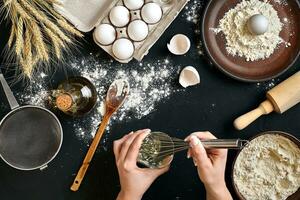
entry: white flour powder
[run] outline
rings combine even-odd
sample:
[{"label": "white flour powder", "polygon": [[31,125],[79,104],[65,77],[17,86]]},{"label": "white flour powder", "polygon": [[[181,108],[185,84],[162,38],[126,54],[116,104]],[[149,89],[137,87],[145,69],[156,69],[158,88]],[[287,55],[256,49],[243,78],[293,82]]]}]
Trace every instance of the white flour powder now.
[{"label": "white flour powder", "polygon": [[300,186],[300,150],[295,143],[280,135],[267,134],[258,137],[251,141],[242,151],[237,158],[234,168],[234,182],[238,189],[245,199],[253,200],[255,199],[278,200],[284,200],[289,196],[296,192]]},{"label": "white flour powder", "polygon": [[201,25],[200,20],[201,22],[201,16],[202,10],[204,7],[204,1],[202,0],[192,0],[185,6],[184,11],[182,15],[183,18],[185,18],[187,23],[193,23],[196,37],[196,42],[195,42],[197,50],[197,52],[191,51],[192,57],[198,57],[199,55],[202,56],[204,55],[203,46],[202,42],[200,38],[201,38],[200,33],[201,35]]},{"label": "white flour powder", "polygon": [[201,9],[203,8],[204,2],[203,0],[192,0],[186,5],[184,10],[183,17],[185,17],[188,22],[192,22],[198,25],[199,25],[199,29],[200,28],[199,19],[200,21],[201,15]]},{"label": "white flour powder", "polygon": [[[271,56],[280,43],[284,42],[279,35],[282,29],[283,25],[280,20],[278,16],[277,12],[269,2],[268,0],[243,0],[242,2],[236,5],[236,7],[228,11],[225,15],[220,21],[219,26],[215,29],[211,29],[216,33],[223,32],[225,36],[226,40],[226,49],[229,54],[235,56],[245,57],[247,61],[255,61],[261,59],[265,59]],[[261,35],[255,36],[250,33],[247,27],[247,22],[249,18],[256,14],[261,14],[269,19],[269,27],[267,32]],[[287,42],[286,46],[289,46]]]},{"label": "white flour powder", "polygon": [[[172,93],[177,91],[179,87],[176,83],[178,76],[180,67],[175,67],[167,58],[155,61],[150,63],[146,62],[141,62],[134,65],[130,68],[127,66],[111,61],[98,61],[98,55],[91,55],[83,59],[75,58],[69,63],[71,69],[74,73],[74,75],[80,75],[89,79],[96,87],[98,94],[98,101],[96,107],[91,113],[84,117],[80,118],[69,119],[68,123],[74,126],[74,133],[88,144],[93,137],[104,113],[104,105],[103,101],[106,96],[106,93],[111,83],[117,79],[126,79],[130,84],[130,94],[124,104],[116,114],[112,118],[111,123],[116,124],[122,121],[127,121],[135,119],[139,119],[149,114],[154,111],[157,103],[169,97]],[[48,94],[47,91],[48,90],[46,82],[48,77],[43,72],[23,91],[21,91],[16,95],[22,104],[31,104],[45,106],[45,102]],[[109,134],[105,134],[101,146],[106,149],[105,145],[108,135]],[[135,71],[138,67],[139,72]],[[109,125],[107,130],[109,133]]]}]

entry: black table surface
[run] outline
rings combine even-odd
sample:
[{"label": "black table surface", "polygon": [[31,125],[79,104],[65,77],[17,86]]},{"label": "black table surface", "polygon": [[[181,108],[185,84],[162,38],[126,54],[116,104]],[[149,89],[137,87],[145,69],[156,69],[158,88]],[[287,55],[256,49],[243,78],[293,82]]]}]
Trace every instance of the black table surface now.
[{"label": "black table surface", "polygon": [[[260,87],[255,83],[245,83],[234,80],[226,76],[210,65],[205,56],[196,56],[190,52],[185,56],[171,56],[166,47],[167,43],[174,34],[179,33],[187,34],[192,42],[192,52],[197,50],[195,45],[200,38],[199,34],[194,31],[199,28],[199,24],[187,23],[185,18],[180,14],[154,46],[143,60],[149,62],[153,60],[169,56],[176,65],[181,66],[192,65],[197,68],[201,76],[201,84],[178,93],[174,93],[168,100],[156,105],[156,111],[141,119],[112,125],[110,133],[108,151],[99,152],[95,155],[79,191],[74,193],[69,189],[88,147],[73,134],[73,129],[67,121],[71,119],[60,118],[64,131],[64,142],[60,152],[45,171],[19,171],[12,168],[0,160],[0,200],[7,200],[23,199],[28,200],[50,200],[73,199],[88,200],[93,199],[106,200],[115,199],[120,187],[112,149],[112,142],[126,133],[143,128],[165,131],[181,138],[196,130],[208,130],[212,132],[219,138],[239,138],[247,139],[261,132],[271,130],[278,130],[288,132],[300,139],[300,104],[281,115],[273,113],[268,116],[262,117],[243,131],[236,131],[231,123],[236,117],[252,109],[264,100],[266,91],[270,82],[260,83]],[[176,156],[169,172],[158,178],[144,196],[144,199],[153,200],[185,199],[190,200],[205,199],[205,190],[198,177],[197,172],[191,160],[186,160],[185,153],[181,153]],[[86,56],[91,53],[102,51],[93,41],[91,34],[89,32],[82,43],[79,56]],[[226,182],[235,199],[237,198],[232,187],[231,176],[232,163],[237,152],[230,149],[227,163],[226,176]],[[3,50],[7,40],[9,27],[6,23],[2,22],[0,28],[0,50]],[[300,60],[298,59],[294,66],[280,77],[271,82],[278,83],[299,70]],[[0,120],[9,110],[8,105],[1,90],[0,101]],[[66,70],[57,70],[53,76],[52,84],[62,80]],[[13,86],[12,91],[21,91],[26,85],[21,83]],[[103,51],[103,59],[110,59]],[[4,56],[0,56],[1,63]],[[200,17],[201,10],[198,11]],[[5,74],[8,79],[9,74]]]}]

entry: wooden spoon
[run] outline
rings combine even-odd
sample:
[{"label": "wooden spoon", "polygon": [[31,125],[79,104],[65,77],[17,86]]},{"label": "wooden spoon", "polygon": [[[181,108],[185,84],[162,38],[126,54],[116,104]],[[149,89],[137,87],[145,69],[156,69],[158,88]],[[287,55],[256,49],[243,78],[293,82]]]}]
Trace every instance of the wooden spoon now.
[{"label": "wooden spoon", "polygon": [[77,191],[79,188],[87,170],[91,161],[100,141],[105,129],[108,124],[111,117],[120,107],[124,102],[129,92],[129,83],[125,80],[116,80],[111,84],[107,93],[105,104],[106,111],[104,116],[92,143],[89,148],[89,149],[81,166],[73,183],[70,189],[73,191]]}]

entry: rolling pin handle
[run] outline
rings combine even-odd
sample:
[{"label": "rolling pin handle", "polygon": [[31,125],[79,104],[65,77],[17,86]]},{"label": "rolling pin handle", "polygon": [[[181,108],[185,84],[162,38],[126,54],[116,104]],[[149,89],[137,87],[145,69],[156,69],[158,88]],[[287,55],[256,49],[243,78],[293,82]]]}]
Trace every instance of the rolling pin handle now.
[{"label": "rolling pin handle", "polygon": [[268,114],[274,111],[274,107],[270,101],[268,100],[266,100],[259,105],[259,107],[241,116],[234,121],[234,127],[239,130],[241,130],[245,128],[254,121],[261,116],[264,115]]}]

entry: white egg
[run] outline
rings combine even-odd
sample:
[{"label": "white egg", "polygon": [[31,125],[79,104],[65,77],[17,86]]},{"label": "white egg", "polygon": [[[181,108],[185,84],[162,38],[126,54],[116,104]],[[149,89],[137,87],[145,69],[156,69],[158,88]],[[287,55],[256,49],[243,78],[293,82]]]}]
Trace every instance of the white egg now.
[{"label": "white egg", "polygon": [[114,26],[120,27],[124,27],[125,26],[129,23],[130,19],[130,15],[129,11],[126,7],[122,6],[117,6],[113,8],[112,8],[111,12],[110,10],[109,18],[111,22]]},{"label": "white egg", "polygon": [[127,28],[128,35],[132,40],[137,41],[141,41],[145,39],[147,37],[148,33],[148,27],[146,23],[144,21],[140,20],[133,20],[128,26],[128,30]]},{"label": "white egg", "polygon": [[152,24],[154,24],[160,21],[161,18],[163,13],[161,7],[156,3],[148,3],[144,5],[141,11],[141,15],[143,20],[147,23]]},{"label": "white egg", "polygon": [[256,14],[249,18],[248,22],[247,23],[248,28],[250,32],[254,35],[260,35],[265,33],[266,32],[267,32],[269,24],[269,20],[264,16],[260,14]]},{"label": "white egg", "polygon": [[136,10],[141,8],[144,4],[144,0],[123,0],[124,3],[127,8],[131,10]]},{"label": "white egg", "polygon": [[113,45],[112,48],[113,53],[118,59],[123,60],[129,59],[133,55],[134,51],[134,47],[132,42],[129,40],[125,38],[121,38],[121,39],[116,40]]},{"label": "white egg", "polygon": [[115,41],[116,37],[116,31],[114,27],[108,24],[101,24],[95,29],[94,33],[94,37],[96,41],[103,45],[107,45],[111,44]]}]

